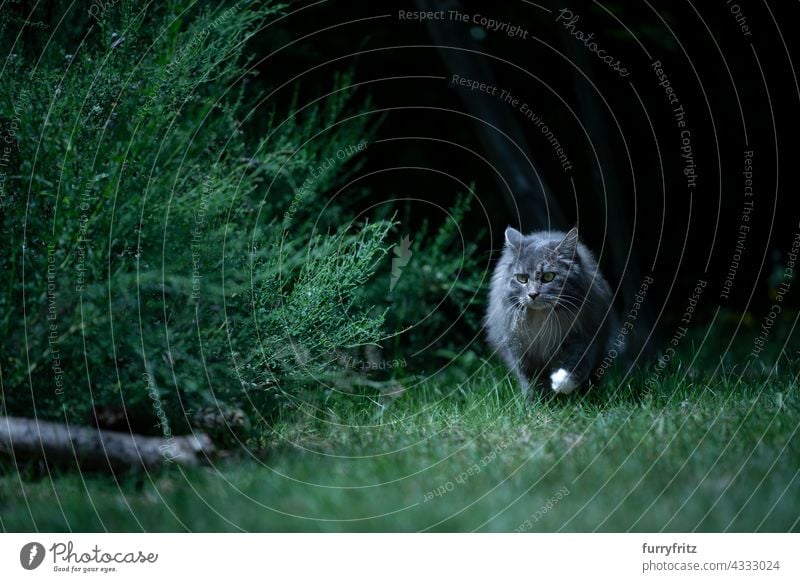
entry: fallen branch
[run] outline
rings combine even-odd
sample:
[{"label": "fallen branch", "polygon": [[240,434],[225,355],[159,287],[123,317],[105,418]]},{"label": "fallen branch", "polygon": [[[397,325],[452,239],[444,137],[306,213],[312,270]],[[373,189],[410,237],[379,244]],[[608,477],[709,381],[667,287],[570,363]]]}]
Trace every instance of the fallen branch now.
[{"label": "fallen branch", "polygon": [[25,418],[0,416],[0,455],[7,454],[18,460],[42,459],[49,465],[59,465],[77,463],[83,468],[96,469],[154,469],[173,463],[184,466],[195,466],[213,452],[214,448],[210,438],[202,433],[169,438],[153,437],[81,426],[69,426],[64,424]]}]

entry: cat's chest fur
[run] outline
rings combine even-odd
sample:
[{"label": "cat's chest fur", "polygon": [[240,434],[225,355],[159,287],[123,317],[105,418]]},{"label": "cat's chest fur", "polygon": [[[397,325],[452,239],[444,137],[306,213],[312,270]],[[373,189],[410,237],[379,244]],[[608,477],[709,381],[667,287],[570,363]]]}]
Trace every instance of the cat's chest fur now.
[{"label": "cat's chest fur", "polygon": [[531,363],[545,363],[551,360],[559,351],[571,326],[572,322],[560,315],[557,311],[545,310],[528,311],[521,316],[512,324],[509,342],[514,352],[522,356]]}]

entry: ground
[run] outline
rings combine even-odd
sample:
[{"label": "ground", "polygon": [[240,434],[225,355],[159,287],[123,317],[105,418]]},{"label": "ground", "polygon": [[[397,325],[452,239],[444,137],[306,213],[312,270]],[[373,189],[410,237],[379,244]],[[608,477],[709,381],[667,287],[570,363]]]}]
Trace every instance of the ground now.
[{"label": "ground", "polygon": [[235,456],[208,467],[115,479],[95,474],[36,475],[33,466],[20,475],[5,464],[0,479],[0,529],[13,531],[617,531],[800,531],[800,407],[795,374],[788,370],[749,374],[746,381],[734,374],[717,374],[712,382],[678,366],[676,371],[660,375],[658,383],[647,384],[644,373],[587,393],[541,397],[529,403],[522,400],[499,367],[485,367],[466,382],[452,383],[445,376],[428,380],[386,408],[343,400],[332,401],[315,413],[292,414],[272,427],[252,455]]}]

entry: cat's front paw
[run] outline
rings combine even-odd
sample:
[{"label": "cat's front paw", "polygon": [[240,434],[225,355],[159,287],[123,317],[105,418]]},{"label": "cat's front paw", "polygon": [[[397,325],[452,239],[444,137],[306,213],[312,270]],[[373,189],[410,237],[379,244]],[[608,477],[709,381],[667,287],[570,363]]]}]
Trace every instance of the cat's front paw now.
[{"label": "cat's front paw", "polygon": [[560,368],[550,375],[551,385],[552,390],[557,393],[568,394],[577,388],[579,384],[571,374],[563,368]]}]

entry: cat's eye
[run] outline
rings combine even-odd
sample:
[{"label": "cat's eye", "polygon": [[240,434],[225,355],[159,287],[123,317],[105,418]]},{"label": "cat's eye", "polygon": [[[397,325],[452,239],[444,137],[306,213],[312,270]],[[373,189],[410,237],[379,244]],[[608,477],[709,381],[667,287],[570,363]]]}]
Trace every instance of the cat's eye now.
[{"label": "cat's eye", "polygon": [[541,275],[541,280],[546,283],[549,282],[553,281],[555,277],[555,273],[553,272],[543,272]]},{"label": "cat's eye", "polygon": [[526,284],[528,282],[529,278],[527,274],[516,274],[515,277],[518,282],[522,284]]}]

